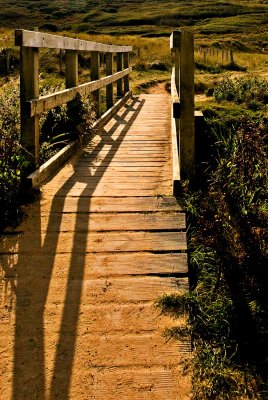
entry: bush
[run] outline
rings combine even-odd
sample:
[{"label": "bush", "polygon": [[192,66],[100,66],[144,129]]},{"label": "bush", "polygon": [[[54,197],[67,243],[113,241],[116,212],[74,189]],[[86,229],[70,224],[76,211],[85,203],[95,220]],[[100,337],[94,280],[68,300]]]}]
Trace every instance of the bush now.
[{"label": "bush", "polygon": [[27,164],[22,153],[19,143],[20,135],[20,119],[19,112],[20,108],[19,99],[19,86],[17,80],[12,80],[0,88],[0,112],[1,116],[0,121],[0,207],[1,211],[0,232],[6,224],[9,224],[16,220],[19,214],[19,203],[18,198],[21,180],[21,170],[27,166]]},{"label": "bush", "polygon": [[[20,91],[18,79],[13,79],[0,88],[0,113],[1,117],[0,122],[0,207],[2,214],[0,221],[0,232],[8,224],[17,224],[20,213],[20,192],[24,177],[30,172],[30,164],[26,159],[26,151],[20,146]],[[79,97],[73,101],[72,105],[79,106],[79,112],[74,112],[73,108],[64,105],[51,110],[40,117],[40,163],[43,163],[56,153],[71,140],[79,138],[82,142],[91,138],[91,129],[94,118],[93,105],[89,98],[82,99]],[[44,95],[51,91],[51,88],[44,87],[40,93]],[[60,86],[53,89],[60,90]]]},{"label": "bush", "polygon": [[233,79],[227,78],[221,81],[214,90],[214,96],[217,102],[220,102],[224,100],[231,101],[235,103],[240,104],[245,103],[252,104],[252,101],[265,104],[268,96],[268,82],[262,79],[256,78],[242,77],[244,78],[237,78]]}]

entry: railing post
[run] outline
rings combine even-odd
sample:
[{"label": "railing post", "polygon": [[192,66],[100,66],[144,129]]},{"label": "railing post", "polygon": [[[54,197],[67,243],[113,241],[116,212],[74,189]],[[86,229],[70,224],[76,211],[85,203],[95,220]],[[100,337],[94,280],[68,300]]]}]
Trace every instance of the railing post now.
[{"label": "railing post", "polygon": [[[100,79],[100,56],[99,52],[93,51],[91,53],[91,80],[96,80]],[[97,118],[100,116],[100,90],[97,90],[93,92],[93,100],[95,104],[95,110]]]},{"label": "railing post", "polygon": [[26,157],[30,163],[35,165],[37,169],[39,166],[39,117],[36,116],[28,118],[26,115],[26,101],[39,98],[39,49],[37,48],[25,47],[21,46],[20,51],[20,58],[21,62],[20,71],[20,89],[21,133],[21,145],[26,151]]},{"label": "railing post", "polygon": [[190,179],[194,176],[195,164],[195,130],[194,107],[194,44],[192,32],[184,30],[173,32],[171,47],[175,54],[175,79],[180,101],[180,119],[176,120],[177,130],[179,134],[179,152],[181,176],[185,179]]},{"label": "railing post", "polygon": [[[65,80],[66,88],[71,88],[79,85],[78,78],[78,52],[75,50],[66,50],[65,55]],[[77,99],[68,102],[68,112],[69,122],[73,131],[77,131],[77,126],[79,123],[80,105]]]},{"label": "railing post", "polygon": [[[129,68],[129,53],[127,52],[123,54],[123,59],[124,69]],[[124,78],[124,94],[126,94],[129,90],[129,75],[126,75]]]},{"label": "railing post", "polygon": [[[111,108],[114,104],[113,91],[113,83],[112,83],[106,86],[106,101],[107,109]],[[106,75],[108,76],[113,74],[113,53],[106,53]]]},{"label": "railing post", "polygon": [[181,30],[180,68],[180,85],[181,107],[180,132],[180,146],[181,168],[182,176],[189,178],[194,177],[195,163],[195,130],[194,107],[194,46],[193,33],[185,30]]},{"label": "railing post", "polygon": [[[121,52],[117,53],[117,72],[122,71],[123,67],[123,53],[119,53]],[[119,98],[123,96],[123,80],[122,78],[118,80],[117,81],[117,97],[119,97]]]},{"label": "railing post", "polygon": [[66,62],[65,74],[66,88],[70,88],[78,85],[78,55],[77,51],[73,50],[66,50],[65,55],[65,64]]}]

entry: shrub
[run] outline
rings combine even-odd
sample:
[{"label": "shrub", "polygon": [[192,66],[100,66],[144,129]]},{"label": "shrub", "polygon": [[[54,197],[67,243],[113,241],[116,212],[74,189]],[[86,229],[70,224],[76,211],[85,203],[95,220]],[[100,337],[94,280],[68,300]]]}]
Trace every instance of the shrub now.
[{"label": "shrub", "polygon": [[21,178],[21,170],[27,166],[19,144],[20,133],[19,114],[19,86],[17,80],[12,80],[0,88],[0,112],[1,116],[0,121],[0,210],[1,208],[0,232],[6,224],[11,222],[19,216],[19,205],[18,196],[20,188]]},{"label": "shrub", "polygon": [[221,81],[215,88],[214,92],[214,96],[217,102],[220,102],[224,100],[231,101],[237,103],[237,104],[246,103],[250,104],[252,101],[261,103],[261,102],[265,103],[268,95],[268,82],[262,79],[256,78],[242,77],[244,78],[237,78],[233,79],[227,78]]}]

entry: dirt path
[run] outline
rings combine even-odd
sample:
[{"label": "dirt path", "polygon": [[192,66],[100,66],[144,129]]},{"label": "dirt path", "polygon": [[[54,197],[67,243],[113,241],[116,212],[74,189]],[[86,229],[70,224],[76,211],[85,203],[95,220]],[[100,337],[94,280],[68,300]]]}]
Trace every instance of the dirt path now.
[{"label": "dirt path", "polygon": [[1,258],[1,274],[0,374],[0,400],[68,400],[144,400],[185,400],[190,398],[190,378],[182,373],[182,360],[188,356],[189,343],[167,342],[163,335],[164,329],[174,325],[174,321],[160,315],[154,306],[155,299],[165,293],[188,290],[186,245],[185,216],[180,206],[172,195],[169,130],[169,95],[144,95],[130,101],[99,133],[91,144],[59,172],[42,190],[42,199],[28,209],[28,218],[0,244]]}]

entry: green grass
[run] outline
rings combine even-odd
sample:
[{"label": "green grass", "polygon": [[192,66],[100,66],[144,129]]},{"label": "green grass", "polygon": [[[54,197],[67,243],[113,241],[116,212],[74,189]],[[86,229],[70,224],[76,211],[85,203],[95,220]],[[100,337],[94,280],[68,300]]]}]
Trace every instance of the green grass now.
[{"label": "green grass", "polygon": [[0,0],[0,26],[10,28],[23,28],[30,29],[36,26],[49,30],[49,26],[54,26],[56,31],[68,30],[76,32],[83,32],[103,34],[104,33],[116,35],[121,34],[137,34],[143,36],[164,36],[169,34],[171,30],[183,26],[187,26],[202,37],[221,35],[233,35],[245,33],[250,37],[245,38],[246,43],[252,37],[262,37],[263,41],[267,40],[267,26],[268,4],[265,0],[255,0],[251,2],[241,0],[233,0],[228,2],[207,0],[201,2],[196,0],[192,1],[182,0],[178,2],[169,0],[150,0],[144,1],[140,0],[134,1],[130,0],[120,1],[98,0],[54,1],[43,0],[36,2],[25,0],[20,2]]},{"label": "green grass", "polygon": [[[192,365],[193,369],[193,400],[237,400],[266,399],[268,391],[268,317],[266,289],[268,284],[268,277],[265,261],[267,256],[265,234],[267,223],[267,177],[266,164],[267,152],[265,141],[268,125],[265,116],[267,109],[263,96],[267,91],[267,81],[250,76],[224,80],[215,85],[214,96],[201,103],[206,123],[205,129],[201,132],[202,152],[197,158],[198,163],[196,184],[190,189],[185,183],[185,198],[190,223],[189,238],[190,278],[191,289],[190,294],[165,296],[157,301],[157,305],[164,313],[178,318],[177,326],[167,330],[166,337],[184,340],[185,335],[192,335],[194,354]],[[180,316],[189,313],[188,327],[180,323]],[[253,110],[251,105],[253,99],[262,103],[261,110]]]}]

